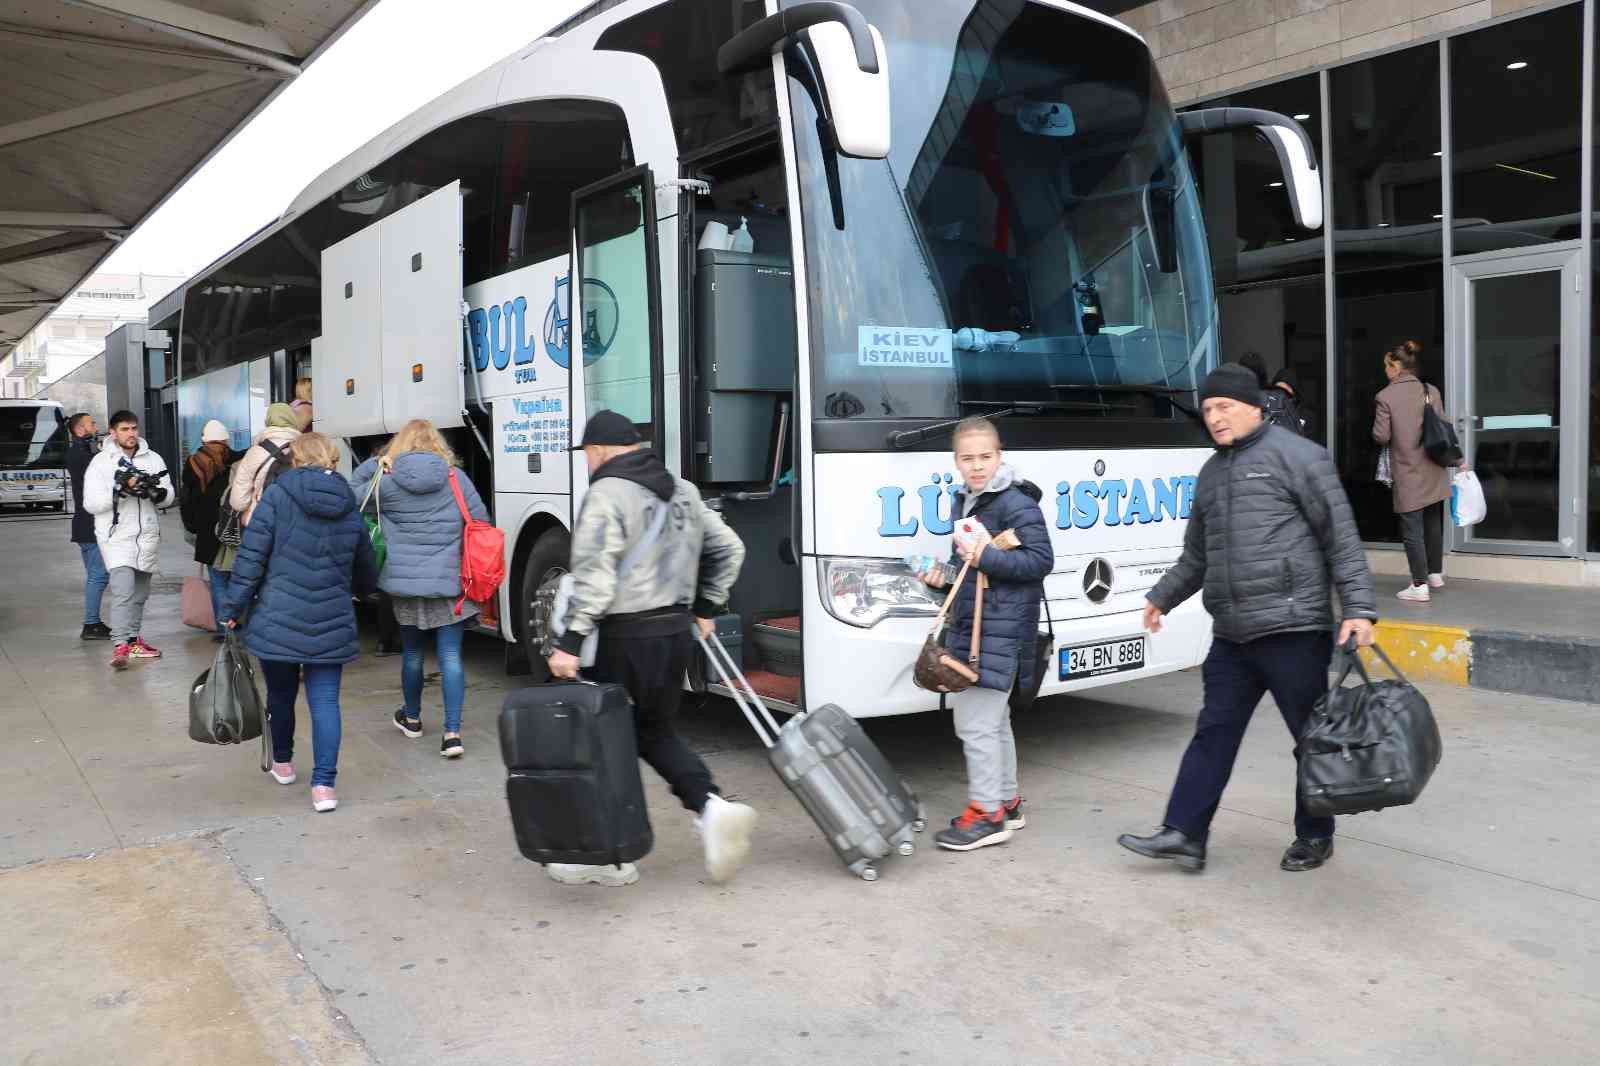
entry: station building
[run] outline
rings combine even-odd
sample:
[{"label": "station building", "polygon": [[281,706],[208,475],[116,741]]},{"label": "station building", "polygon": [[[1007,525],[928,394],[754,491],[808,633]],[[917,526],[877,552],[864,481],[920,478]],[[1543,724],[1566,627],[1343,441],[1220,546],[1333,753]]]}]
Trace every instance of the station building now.
[{"label": "station building", "polygon": [[1385,349],[1412,338],[1423,345],[1425,377],[1438,384],[1488,498],[1489,518],[1475,528],[1451,529],[1451,574],[1565,585],[1600,584],[1600,319],[1595,235],[1595,1],[1538,5],[1515,0],[1166,0],[1136,5],[1104,0],[1090,5],[1137,29],[1151,45],[1176,107],[1262,107],[1299,118],[1315,146],[1323,173],[1326,226],[1309,234],[1294,225],[1273,151],[1251,134],[1209,137],[1191,144],[1207,216],[1226,359],[1257,351],[1271,370],[1292,366],[1302,383],[1302,402],[1316,413],[1312,431],[1336,457],[1377,570],[1405,572],[1389,491],[1374,478],[1379,451],[1370,434]]}]

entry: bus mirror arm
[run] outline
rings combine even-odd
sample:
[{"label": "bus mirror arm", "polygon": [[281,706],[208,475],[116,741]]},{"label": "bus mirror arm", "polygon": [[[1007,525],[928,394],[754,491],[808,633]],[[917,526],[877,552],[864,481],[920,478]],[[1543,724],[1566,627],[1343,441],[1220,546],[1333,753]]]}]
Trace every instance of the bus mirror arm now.
[{"label": "bus mirror arm", "polygon": [[840,2],[806,2],[762,19],[726,42],[718,51],[718,71],[724,76],[753,72],[768,62],[772,54],[782,50],[801,31],[823,23],[841,23],[849,34],[859,69],[863,74],[877,74],[881,70],[873,34],[865,17],[852,5]]},{"label": "bus mirror arm", "polygon": [[1321,178],[1312,142],[1300,123],[1286,115],[1260,109],[1223,107],[1185,112],[1179,115],[1179,130],[1185,135],[1207,135],[1253,128],[1272,146],[1278,158],[1296,223],[1304,229],[1315,230],[1323,225],[1323,202]]}]

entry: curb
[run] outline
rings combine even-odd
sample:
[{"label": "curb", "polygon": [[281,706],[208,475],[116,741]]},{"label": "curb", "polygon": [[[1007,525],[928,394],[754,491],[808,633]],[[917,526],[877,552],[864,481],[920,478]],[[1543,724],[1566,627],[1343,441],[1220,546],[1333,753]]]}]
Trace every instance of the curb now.
[{"label": "curb", "polygon": [[[1509,693],[1600,703],[1600,641],[1577,637],[1489,630],[1471,632],[1461,627],[1405,621],[1381,620],[1376,627],[1377,639],[1402,672],[1413,682],[1443,684]],[[1384,673],[1381,663],[1369,652],[1363,651],[1363,662],[1369,670]]]}]

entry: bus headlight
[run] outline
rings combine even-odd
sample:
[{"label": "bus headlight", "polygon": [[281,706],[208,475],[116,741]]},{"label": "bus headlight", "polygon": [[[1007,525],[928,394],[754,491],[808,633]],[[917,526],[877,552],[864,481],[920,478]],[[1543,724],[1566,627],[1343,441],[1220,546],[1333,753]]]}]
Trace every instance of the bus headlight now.
[{"label": "bus headlight", "polygon": [[923,583],[903,562],[879,559],[836,557],[819,560],[823,603],[828,612],[839,621],[858,628],[870,628],[889,617],[929,617],[937,615],[941,602],[936,592]]}]

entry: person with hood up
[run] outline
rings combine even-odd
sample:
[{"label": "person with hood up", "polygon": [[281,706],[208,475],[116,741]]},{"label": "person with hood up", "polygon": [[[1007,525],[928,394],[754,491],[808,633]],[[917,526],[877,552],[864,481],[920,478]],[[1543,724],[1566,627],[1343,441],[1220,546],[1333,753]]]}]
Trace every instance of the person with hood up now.
[{"label": "person with hood up", "polygon": [[466,685],[461,649],[465,628],[479,612],[478,604],[462,600],[461,561],[465,524],[453,485],[458,486],[467,509],[476,520],[489,521],[488,513],[469,477],[456,468],[456,456],[430,421],[418,418],[405,424],[381,454],[367,460],[354,473],[351,486],[358,499],[365,500],[374,477],[380,479],[374,494],[388,553],[378,586],[389,596],[401,634],[403,707],[394,712],[393,723],[408,739],[422,736],[421,709],[426,646],[432,642],[439,662],[444,711],[441,757],[457,758],[465,752],[460,732]]},{"label": "person with hood up", "polygon": [[372,547],[348,482],[336,472],[340,451],[330,438],[315,433],[299,436],[290,447],[293,465],[270,485],[257,505],[254,521],[245,529],[219,619],[232,628],[253,604],[244,640],[246,648],[261,661],[273,747],[272,777],[281,785],[294,784],[293,748],[296,697],[303,681],[311,718],[314,767],[311,782],[312,807],[317,813],[334,810],[338,803],[335,787],[342,728],[339,697],[343,665],[356,659],[359,647],[352,594],[365,595],[376,587],[377,571]]},{"label": "person with hood up", "polygon": [[288,448],[300,434],[300,416],[287,403],[274,403],[267,408],[264,430],[233,466],[228,492],[228,503],[240,516],[242,526],[248,524],[269,480],[269,472],[275,465],[281,474],[289,468]]},{"label": "person with hood up", "polygon": [[1043,492],[1004,463],[1000,436],[994,424],[981,416],[964,419],[955,429],[952,444],[963,487],[954,502],[958,521],[975,520],[975,536],[964,536],[958,528],[949,562],[920,575],[931,587],[943,588],[965,563],[972,565],[953,606],[945,647],[968,650],[976,622],[977,591],[981,579],[986,585],[979,634],[979,679],[972,687],[947,697],[966,760],[969,797],[968,807],[934,838],[940,847],[964,852],[1006,841],[1026,824],[1018,782],[1016,748],[1010,720],[1010,696],[1013,689],[1035,690],[1036,652],[1044,579],[1055,567],[1050,531],[1039,503]]},{"label": "person with hood up", "polygon": [[109,421],[110,434],[84,474],[83,507],[94,516],[96,541],[109,575],[111,629],[114,651],[110,666],[117,670],[126,669],[131,659],[160,659],[161,652],[143,640],[141,632],[144,610],[159,556],[160,526],[159,507],[173,499],[164,460],[140,434],[138,417],[128,410],[115,412]]},{"label": "person with hood up", "polygon": [[215,640],[223,640],[221,605],[229,582],[229,566],[217,566],[222,547],[216,535],[220,505],[229,485],[228,471],[241,455],[228,446],[229,434],[222,422],[212,419],[205,423],[201,435],[202,445],[187,460],[183,468],[180,513],[184,527],[194,538],[194,560],[207,568],[211,601],[217,628]]},{"label": "person with hood up", "polygon": [[[573,529],[570,556],[573,591],[565,629],[548,656],[551,673],[557,678],[577,679],[585,637],[597,632],[594,666],[584,671],[588,681],[621,684],[632,700],[638,755],[665,779],[685,809],[694,815],[709,877],[718,883],[730,879],[747,858],[758,813],[746,804],[724,800],[705,762],[685,744],[674,728],[687,668],[696,650],[691,625],[709,638],[742,567],[745,546],[690,482],[674,477],[656,453],[647,449],[634,422],[617,412],[602,409],[588,420],[580,446],[590,473],[590,486]],[[637,866],[626,862],[618,866],[547,864],[546,875],[561,884],[627,885],[638,880]]]},{"label": "person with hood up", "polygon": [[1263,408],[1265,421],[1280,426],[1302,436],[1310,437],[1310,422],[1301,409],[1298,396],[1298,376],[1294,368],[1285,366],[1273,376],[1271,384],[1263,393]]}]

